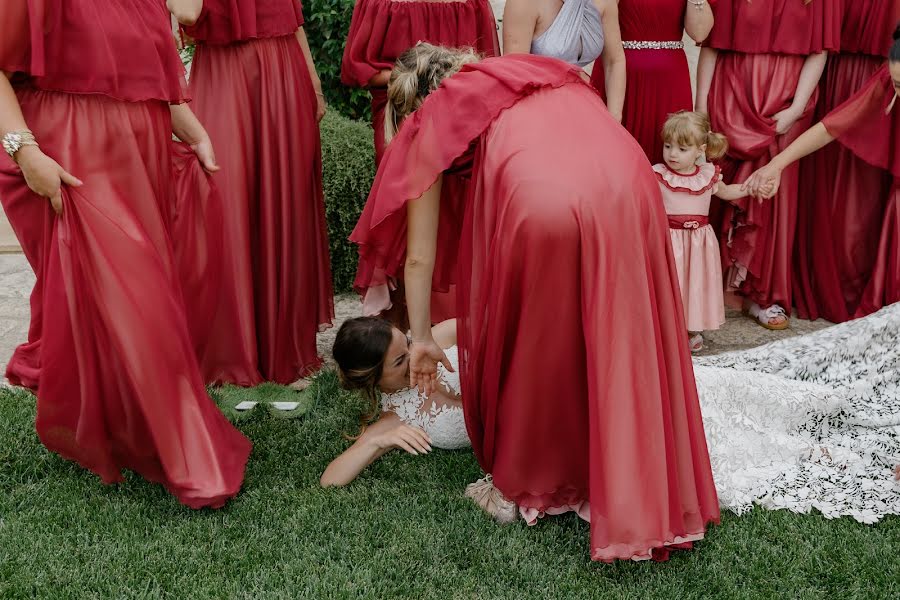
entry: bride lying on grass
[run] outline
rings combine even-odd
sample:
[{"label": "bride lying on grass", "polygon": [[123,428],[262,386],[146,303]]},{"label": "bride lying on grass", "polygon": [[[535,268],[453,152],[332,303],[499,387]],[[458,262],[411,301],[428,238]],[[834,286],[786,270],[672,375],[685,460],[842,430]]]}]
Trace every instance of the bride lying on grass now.
[{"label": "bride lying on grass", "polygon": [[[870,524],[889,514],[900,514],[900,486],[894,480],[900,473],[900,383],[900,303],[868,317],[746,351],[693,359],[712,466],[721,506],[739,514],[755,505],[804,513],[816,508],[828,517],[849,516]],[[456,449],[468,446],[459,384],[455,321],[446,321],[433,328],[434,340],[443,348],[452,368],[438,366],[438,387],[427,399],[409,386],[408,336],[381,319],[365,317],[347,321],[338,333],[333,351],[344,387],[362,392],[372,402],[372,414],[365,415],[362,433],[351,446],[328,466],[320,481],[323,486],[347,485],[381,455],[395,448],[416,455],[429,453],[433,448]],[[532,523],[535,517],[522,514]]]}]

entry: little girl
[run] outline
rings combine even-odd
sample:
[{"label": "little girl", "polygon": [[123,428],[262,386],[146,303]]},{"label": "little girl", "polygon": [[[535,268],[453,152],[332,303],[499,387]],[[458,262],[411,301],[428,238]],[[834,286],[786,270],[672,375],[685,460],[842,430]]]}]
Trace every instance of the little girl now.
[{"label": "little girl", "polygon": [[697,165],[701,155],[710,161],[722,157],[727,149],[727,141],[723,135],[711,131],[709,119],[704,113],[680,111],[671,115],[664,125],[662,133],[664,164],[656,164],[653,168],[657,175],[669,220],[671,240],[674,252],[685,313],[691,351],[696,352],[703,349],[702,331],[718,329],[725,321],[722,269],[718,242],[708,218],[712,194],[728,202],[746,196],[739,184],[726,185],[722,183],[719,167],[709,162]]}]

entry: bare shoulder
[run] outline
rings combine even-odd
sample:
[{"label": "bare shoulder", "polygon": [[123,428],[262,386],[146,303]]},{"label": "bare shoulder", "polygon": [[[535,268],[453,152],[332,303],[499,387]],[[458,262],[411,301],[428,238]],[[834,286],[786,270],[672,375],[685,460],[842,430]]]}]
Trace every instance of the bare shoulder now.
[{"label": "bare shoulder", "polygon": [[457,344],[457,324],[455,319],[451,319],[435,325],[432,329],[432,335],[436,343],[443,349],[449,348]]},{"label": "bare shoulder", "polygon": [[607,17],[618,14],[618,4],[619,0],[592,0],[594,4],[597,8],[601,15]]},{"label": "bare shoulder", "polygon": [[504,14],[509,14],[521,16],[530,15],[537,15],[540,11],[542,0],[507,0],[504,7]]}]

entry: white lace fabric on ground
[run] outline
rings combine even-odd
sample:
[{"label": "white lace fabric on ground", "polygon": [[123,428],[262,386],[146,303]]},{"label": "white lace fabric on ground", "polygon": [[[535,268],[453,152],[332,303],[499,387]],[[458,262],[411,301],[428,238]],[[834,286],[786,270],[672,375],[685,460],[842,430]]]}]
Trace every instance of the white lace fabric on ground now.
[{"label": "white lace fabric on ground", "polygon": [[750,350],[694,359],[696,377],[716,485],[721,506],[741,515],[755,505],[807,514],[813,507],[829,518],[851,516],[862,523],[874,523],[887,514],[900,514],[900,485],[893,478],[893,468],[900,460],[900,303],[863,319],[838,325],[810,335],[791,338]]},{"label": "white lace fabric on ground", "polygon": [[[382,410],[393,412],[405,423],[419,428],[428,434],[434,447],[445,449],[456,449],[465,448],[471,445],[466,429],[462,407],[438,403],[418,393],[417,389],[406,389],[390,394],[382,394]],[[460,397],[461,389],[459,375],[458,348],[454,346],[444,351],[455,371],[448,372],[442,365],[438,364],[438,383],[451,395]]]}]

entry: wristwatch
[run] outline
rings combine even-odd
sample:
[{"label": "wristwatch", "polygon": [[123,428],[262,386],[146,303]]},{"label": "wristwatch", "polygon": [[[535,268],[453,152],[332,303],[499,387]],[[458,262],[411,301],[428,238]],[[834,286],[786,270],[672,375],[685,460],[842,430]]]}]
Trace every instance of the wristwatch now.
[{"label": "wristwatch", "polygon": [[5,152],[15,161],[15,156],[23,146],[39,146],[32,132],[28,130],[22,130],[24,131],[9,132],[2,137],[2,145]]}]

